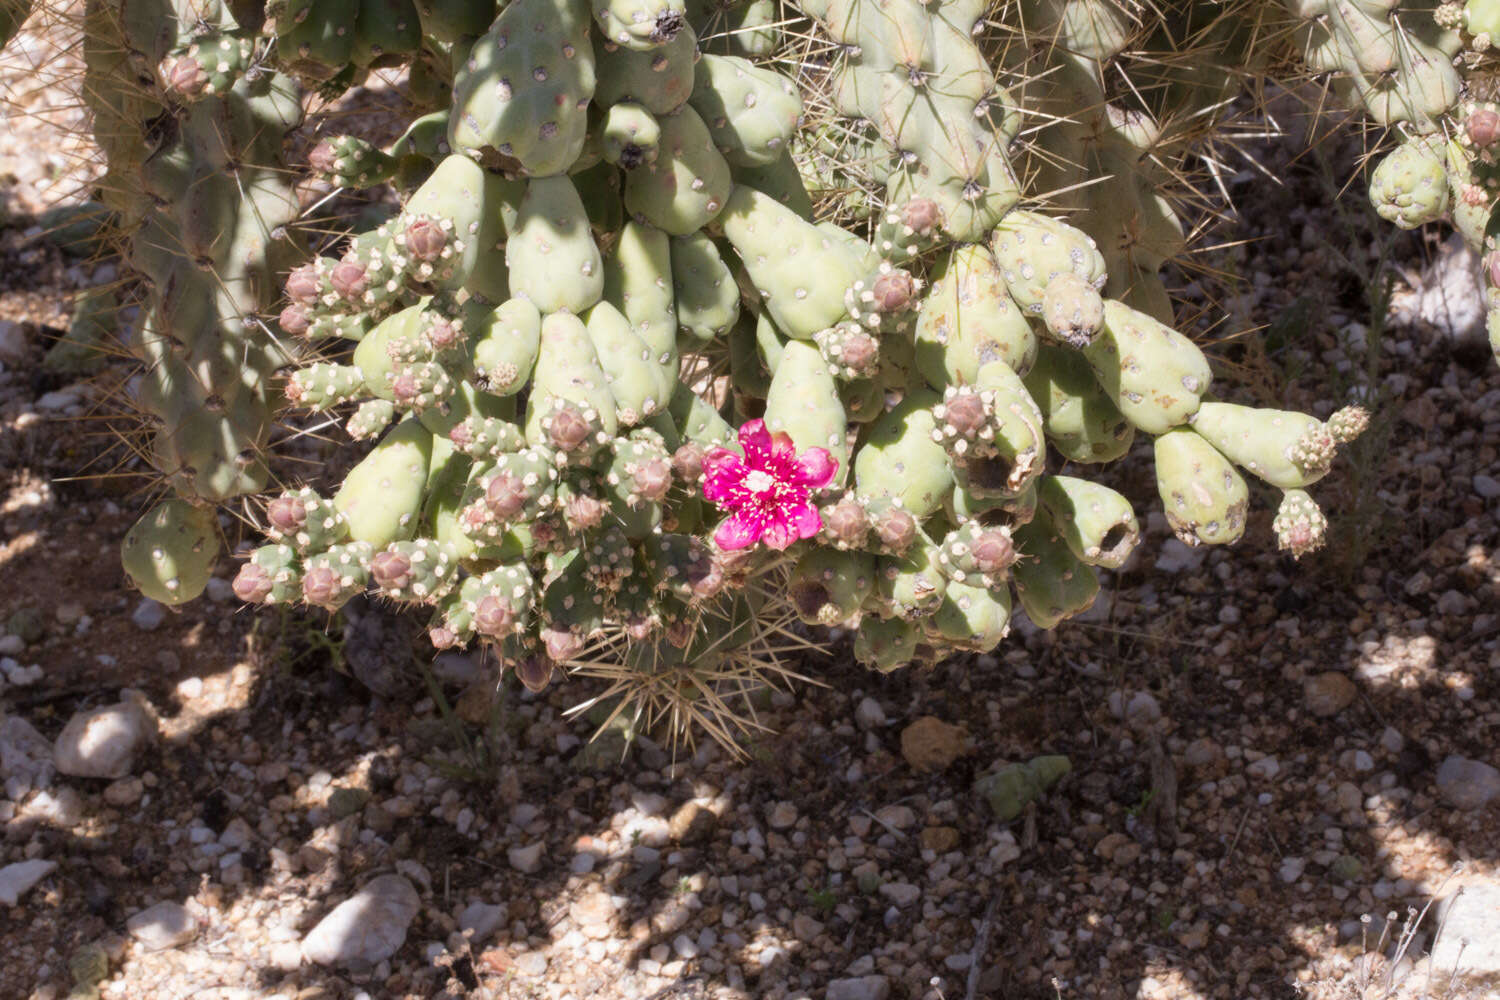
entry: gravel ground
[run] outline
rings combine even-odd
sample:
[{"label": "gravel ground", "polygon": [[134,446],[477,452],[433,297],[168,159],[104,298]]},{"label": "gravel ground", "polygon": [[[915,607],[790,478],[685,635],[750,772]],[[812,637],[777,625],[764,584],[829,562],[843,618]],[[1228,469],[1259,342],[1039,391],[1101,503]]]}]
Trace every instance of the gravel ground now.
[{"label": "gravel ground", "polygon": [[[827,685],[771,695],[740,760],[711,745],[676,753],[649,740],[586,742],[589,727],[562,714],[597,689],[575,678],[534,696],[472,657],[409,658],[404,628],[373,606],[332,637],[316,621],[239,610],[222,579],[198,604],[171,614],[127,591],[113,552],[140,501],[132,478],[75,479],[78,469],[133,471],[106,429],[110,374],[76,384],[38,369],[47,338],[65,323],[70,290],[115,279],[109,265],[70,262],[36,238],[26,217],[62,194],[28,169],[44,130],[0,148],[13,222],[0,236],[0,471],[0,765],[6,785],[0,803],[0,996],[130,998],[809,998],[813,1000],[1004,998],[1375,997],[1392,981],[1410,994],[1460,968],[1469,978],[1449,995],[1496,996],[1480,965],[1500,937],[1492,912],[1500,848],[1496,686],[1500,372],[1484,351],[1423,326],[1387,330],[1328,247],[1376,244],[1343,236],[1314,167],[1280,152],[1268,164],[1287,186],[1258,194],[1242,182],[1247,221],[1225,237],[1251,241],[1210,258],[1215,277],[1184,289],[1230,317],[1216,354],[1243,398],[1327,412],[1349,392],[1372,393],[1380,406],[1366,445],[1318,487],[1339,543],[1294,565],[1272,550],[1269,497],[1262,495],[1246,541],[1231,550],[1187,550],[1152,513],[1147,540],[1089,614],[1051,634],[1022,625],[993,656],[961,657],[926,673],[868,674],[851,665],[842,639],[802,669]],[[999,822],[973,783],[999,763],[1065,753],[1072,773],[1012,822]],[[1407,914],[1462,887],[1477,907],[1452,904],[1433,960],[1436,906],[1399,947]],[[1116,481],[1146,512],[1157,510],[1145,444]],[[1394,250],[1415,277],[1434,248],[1407,237]],[[1337,171],[1348,171],[1353,150],[1329,150]]]}]

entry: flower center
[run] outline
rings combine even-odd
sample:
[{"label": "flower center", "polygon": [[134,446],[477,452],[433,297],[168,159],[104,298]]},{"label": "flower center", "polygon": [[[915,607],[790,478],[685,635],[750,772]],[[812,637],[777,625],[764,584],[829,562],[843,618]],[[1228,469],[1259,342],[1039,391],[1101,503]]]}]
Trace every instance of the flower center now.
[{"label": "flower center", "polygon": [[756,494],[765,494],[773,490],[776,484],[775,479],[768,473],[762,470],[751,470],[745,478],[743,483],[747,489]]}]

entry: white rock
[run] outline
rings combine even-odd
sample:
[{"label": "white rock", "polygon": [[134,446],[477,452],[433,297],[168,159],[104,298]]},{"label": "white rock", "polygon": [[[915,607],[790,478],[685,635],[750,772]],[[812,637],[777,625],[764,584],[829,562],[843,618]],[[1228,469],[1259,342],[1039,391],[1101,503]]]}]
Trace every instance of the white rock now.
[{"label": "white rock", "polygon": [[1456,971],[1459,980],[1500,974],[1500,883],[1487,881],[1470,883],[1441,900],[1436,908],[1439,933],[1431,951],[1432,965],[1446,974]]},{"label": "white rock", "polygon": [[19,635],[7,634],[0,637],[0,654],[11,656],[20,655],[26,649],[26,643]]},{"label": "white rock", "polygon": [[121,779],[117,779],[104,789],[104,800],[111,805],[123,808],[134,804],[140,800],[144,793],[144,784],[140,778],[132,776]]},{"label": "white rock", "polygon": [[545,845],[545,841],[538,841],[523,847],[513,847],[508,849],[507,856],[510,865],[517,870],[526,874],[532,874],[539,870]]},{"label": "white rock", "polygon": [[1462,810],[1469,811],[1481,809],[1500,795],[1500,771],[1488,764],[1453,754],[1445,759],[1437,770],[1436,781],[1439,792],[1448,803]]},{"label": "white rock", "polygon": [[84,816],[84,807],[82,799],[76,790],[67,787],[40,791],[28,804],[25,811],[26,815],[42,819],[59,828],[68,829],[81,822]]},{"label": "white rock", "polygon": [[1174,537],[1166,540],[1162,544],[1154,567],[1162,572],[1174,574],[1197,569],[1206,558],[1206,546],[1190,547]]},{"label": "white rock", "polygon": [[880,703],[872,697],[866,697],[861,700],[854,713],[856,724],[861,730],[872,730],[886,725],[887,717]]},{"label": "white rock", "polygon": [[1482,473],[1473,476],[1472,485],[1475,493],[1486,499],[1494,499],[1500,496],[1500,481],[1491,476]]},{"label": "white rock", "polygon": [[834,980],[829,982],[825,994],[825,1000],[887,1000],[890,995],[890,985],[887,977],[880,975],[871,975],[855,978]]},{"label": "white rock", "polygon": [[14,907],[22,896],[57,867],[56,862],[39,859],[33,859],[8,865],[0,869],[0,903]]},{"label": "white rock", "polygon": [[1461,342],[1483,343],[1485,335],[1486,301],[1481,261],[1477,253],[1468,247],[1457,233],[1442,244],[1432,262],[1418,275],[1408,275],[1413,292],[1394,295],[1390,306],[1398,322],[1408,326],[1420,320],[1440,331],[1450,339]]},{"label": "white rock", "polygon": [[403,876],[387,874],[373,879],[351,897],[340,904],[313,928],[302,942],[302,955],[308,961],[320,965],[361,966],[374,965],[392,956],[404,943],[407,930],[420,908],[420,899],[411,882]]},{"label": "white rock", "polygon": [[58,771],[70,776],[114,779],[129,774],[137,754],[156,736],[154,720],[142,704],[143,699],[137,692],[129,692],[127,697],[119,703],[75,714],[69,721],[56,741],[54,759]]},{"label": "white rock", "polygon": [[180,946],[191,940],[197,932],[196,922],[183,905],[172,901],[163,901],[135,914],[126,921],[126,930],[147,951],[158,951]]},{"label": "white rock", "polygon": [[150,598],[143,598],[132,612],[131,621],[140,629],[148,632],[153,631],[161,625],[165,619],[166,613],[165,608],[158,602]]},{"label": "white rock", "polygon": [[921,889],[914,884],[902,882],[892,882],[880,885],[879,892],[898,906],[903,908],[911,905],[921,898]]},{"label": "white rock", "polygon": [[1249,764],[1245,770],[1250,776],[1269,780],[1274,779],[1281,769],[1275,757],[1268,756],[1259,759]]},{"label": "white rock", "polygon": [[21,716],[7,716],[0,719],[0,775],[7,783],[18,782],[27,790],[52,773],[53,745]]},{"label": "white rock", "polygon": [[460,931],[472,931],[471,943],[477,945],[486,940],[505,919],[507,914],[507,907],[503,904],[488,904],[482,901],[475,901],[467,906],[460,915],[459,920]]}]

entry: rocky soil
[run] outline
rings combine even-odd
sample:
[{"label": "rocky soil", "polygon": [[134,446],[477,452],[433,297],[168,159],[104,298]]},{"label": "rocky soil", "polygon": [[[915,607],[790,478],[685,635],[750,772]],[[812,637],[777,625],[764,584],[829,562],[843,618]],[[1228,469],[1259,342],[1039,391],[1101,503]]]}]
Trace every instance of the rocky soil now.
[{"label": "rocky soil", "polygon": [[[1284,187],[1268,191],[1249,169],[1232,181],[1245,216],[1184,292],[1223,324],[1204,333],[1237,397],[1325,412],[1356,395],[1378,411],[1369,435],[1318,491],[1335,524],[1333,544],[1296,565],[1273,551],[1269,496],[1260,496],[1248,539],[1230,550],[1188,550],[1151,514],[1148,539],[1085,617],[1046,634],[1022,622],[995,655],[957,658],[927,673],[868,674],[850,663],[843,636],[797,668],[823,683],[767,696],[741,753],[603,737],[563,713],[599,689],[574,678],[534,696],[476,656],[418,654],[409,629],[379,606],[361,606],[335,623],[239,609],[224,578],[200,602],[173,613],[127,590],[114,553],[144,485],[110,403],[126,365],[83,380],[42,372],[41,353],[66,324],[73,289],[117,280],[112,263],[70,260],[41,238],[33,216],[88,167],[62,153],[54,171],[35,171],[35,145],[55,123],[39,111],[12,125],[0,158],[11,216],[0,235],[0,581],[0,997],[397,998],[952,1000],[971,998],[1487,997],[1500,990],[1500,670],[1500,519],[1500,370],[1456,319],[1441,333],[1412,297],[1462,278],[1462,266],[1417,237],[1391,243],[1414,325],[1388,329],[1385,303],[1370,307],[1358,269],[1376,266],[1381,241],[1334,209],[1314,157],[1266,153]],[[975,783],[1002,764],[1066,754],[1071,772],[1030,804],[982,795]],[[1157,510],[1147,444],[1118,479],[1142,512]],[[8,53],[2,76],[14,94],[28,71]],[[1354,151],[1329,148],[1335,176],[1348,176]],[[1332,248],[1370,247],[1353,272]]]}]

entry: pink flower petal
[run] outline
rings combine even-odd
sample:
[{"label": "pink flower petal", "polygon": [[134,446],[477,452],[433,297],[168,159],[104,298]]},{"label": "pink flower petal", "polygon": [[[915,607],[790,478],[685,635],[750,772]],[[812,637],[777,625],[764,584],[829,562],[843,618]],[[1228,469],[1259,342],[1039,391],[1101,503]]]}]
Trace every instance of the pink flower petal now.
[{"label": "pink flower petal", "polygon": [[756,419],[742,425],[738,433],[740,444],[743,450],[747,465],[752,469],[763,469],[772,456],[772,438],[763,420]]},{"label": "pink flower petal", "polygon": [[796,461],[796,444],[786,431],[778,431],[772,435],[772,457],[778,464]]},{"label": "pink flower petal", "polygon": [[764,529],[758,518],[748,512],[736,512],[719,525],[714,535],[715,541],[721,549],[728,551],[746,548],[754,544],[761,539]]},{"label": "pink flower petal", "polygon": [[811,504],[803,504],[799,506],[784,510],[783,515],[802,539],[810,538],[817,534],[822,525],[821,518],[816,508]]},{"label": "pink flower petal", "polygon": [[703,491],[705,498],[719,505],[734,500],[745,477],[750,471],[739,456],[725,449],[716,449],[705,456],[703,463],[705,477]]},{"label": "pink flower petal", "polygon": [[812,488],[822,488],[832,481],[837,471],[839,463],[825,448],[815,447],[807,450],[797,459],[795,469],[792,475],[792,482]]},{"label": "pink flower petal", "polygon": [[770,548],[778,550],[784,550],[800,539],[796,528],[782,511],[778,511],[768,522],[765,526],[761,540]]}]

